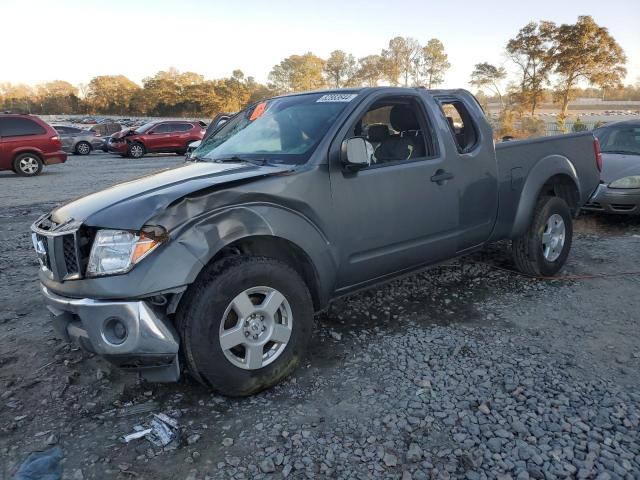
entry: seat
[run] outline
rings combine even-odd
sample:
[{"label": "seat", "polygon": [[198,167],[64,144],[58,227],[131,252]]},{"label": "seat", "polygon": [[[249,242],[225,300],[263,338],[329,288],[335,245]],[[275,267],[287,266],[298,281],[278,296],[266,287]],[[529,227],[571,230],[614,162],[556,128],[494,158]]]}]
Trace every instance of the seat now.
[{"label": "seat", "polygon": [[390,137],[390,133],[388,125],[384,124],[372,124],[367,126],[367,140],[375,145],[380,144]]},{"label": "seat", "polygon": [[425,148],[420,125],[413,109],[408,105],[402,104],[393,106],[390,112],[390,123],[392,128],[398,133],[383,139],[380,145],[375,151],[374,155],[378,163],[380,163],[418,158],[425,156]]}]

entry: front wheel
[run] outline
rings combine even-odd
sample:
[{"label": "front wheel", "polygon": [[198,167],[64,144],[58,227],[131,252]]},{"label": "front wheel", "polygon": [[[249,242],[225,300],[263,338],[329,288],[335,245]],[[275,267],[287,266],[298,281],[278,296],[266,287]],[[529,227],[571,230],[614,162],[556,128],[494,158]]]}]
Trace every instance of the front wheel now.
[{"label": "front wheel", "polygon": [[135,142],[130,145],[127,153],[129,157],[136,159],[143,157],[145,153],[145,148],[141,143]]},{"label": "front wheel", "polygon": [[220,393],[231,396],[244,396],[253,394],[277,384],[293,371],[305,352],[311,336],[313,323],[313,306],[309,291],[304,281],[297,272],[287,265],[275,259],[261,257],[239,256],[224,259],[208,267],[186,293],[177,312],[177,321],[187,365],[194,376]]},{"label": "front wheel", "polygon": [[512,249],[514,260],[517,268],[523,273],[536,276],[553,276],[562,268],[569,254],[571,247],[573,230],[571,210],[563,198],[548,196],[544,196],[538,200],[530,228],[524,235],[513,240]]}]

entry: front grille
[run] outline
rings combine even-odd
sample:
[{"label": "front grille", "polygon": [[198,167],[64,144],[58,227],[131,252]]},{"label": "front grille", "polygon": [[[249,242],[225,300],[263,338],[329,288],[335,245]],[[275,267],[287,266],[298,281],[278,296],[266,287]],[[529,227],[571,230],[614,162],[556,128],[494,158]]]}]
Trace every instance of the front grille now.
[{"label": "front grille", "polygon": [[611,204],[611,206],[614,210],[623,211],[630,211],[634,209],[635,207],[635,205],[623,204]]},{"label": "front grille", "polygon": [[76,243],[74,233],[69,235],[63,235],[63,251],[64,259],[67,275],[79,274],[79,269],[78,260],[76,252]]},{"label": "front grille", "polygon": [[78,241],[79,237],[84,238],[80,234],[80,226],[78,222],[69,221],[62,224],[57,224],[51,220],[49,215],[38,220],[33,224],[32,229],[35,235],[34,242],[38,255],[43,267],[48,270],[55,280],[61,281],[80,277],[85,264],[84,258],[79,258],[79,251],[83,256],[87,249],[84,247],[88,240],[79,245]]},{"label": "front grille", "polygon": [[36,238],[39,243],[42,247],[44,251],[44,255],[40,257],[44,267],[51,271],[50,254],[49,256],[48,240],[46,236],[40,234],[36,234]]},{"label": "front grille", "polygon": [[595,209],[602,210],[603,208],[601,204],[597,202],[592,202],[590,203],[586,203],[584,206],[584,208]]}]

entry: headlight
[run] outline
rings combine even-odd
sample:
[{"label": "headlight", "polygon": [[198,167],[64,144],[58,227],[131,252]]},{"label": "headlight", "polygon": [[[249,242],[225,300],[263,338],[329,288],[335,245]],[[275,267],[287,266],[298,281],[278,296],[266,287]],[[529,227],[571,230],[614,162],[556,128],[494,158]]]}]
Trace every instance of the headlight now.
[{"label": "headlight", "polygon": [[153,238],[143,232],[136,234],[128,231],[110,230],[98,230],[93,243],[87,268],[87,276],[94,276],[107,275],[127,272],[160,244],[162,240]]},{"label": "headlight", "polygon": [[609,184],[609,187],[614,188],[627,189],[640,188],[640,176],[629,176],[614,181]]}]

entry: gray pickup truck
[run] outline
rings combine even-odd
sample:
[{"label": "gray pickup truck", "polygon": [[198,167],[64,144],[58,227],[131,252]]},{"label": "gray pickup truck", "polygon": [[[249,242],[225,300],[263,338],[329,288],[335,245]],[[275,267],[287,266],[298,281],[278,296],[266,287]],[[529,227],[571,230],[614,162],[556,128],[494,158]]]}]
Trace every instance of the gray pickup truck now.
[{"label": "gray pickup truck", "polygon": [[322,310],[335,298],[405,273],[475,251],[492,242],[511,238],[515,266],[527,274],[553,276],[566,262],[572,239],[572,219],[599,184],[598,144],[590,133],[508,142],[495,146],[491,128],[474,96],[463,90],[432,90],[383,87],[306,93],[268,99],[238,113],[199,146],[185,165],[114,186],[63,205],[32,224],[33,240],[40,263],[41,289],[58,334],[124,368],[137,370],[149,381],[176,381],[184,368],[201,382],[226,395],[247,395],[276,384],[292,371],[308,347],[315,313]]}]

